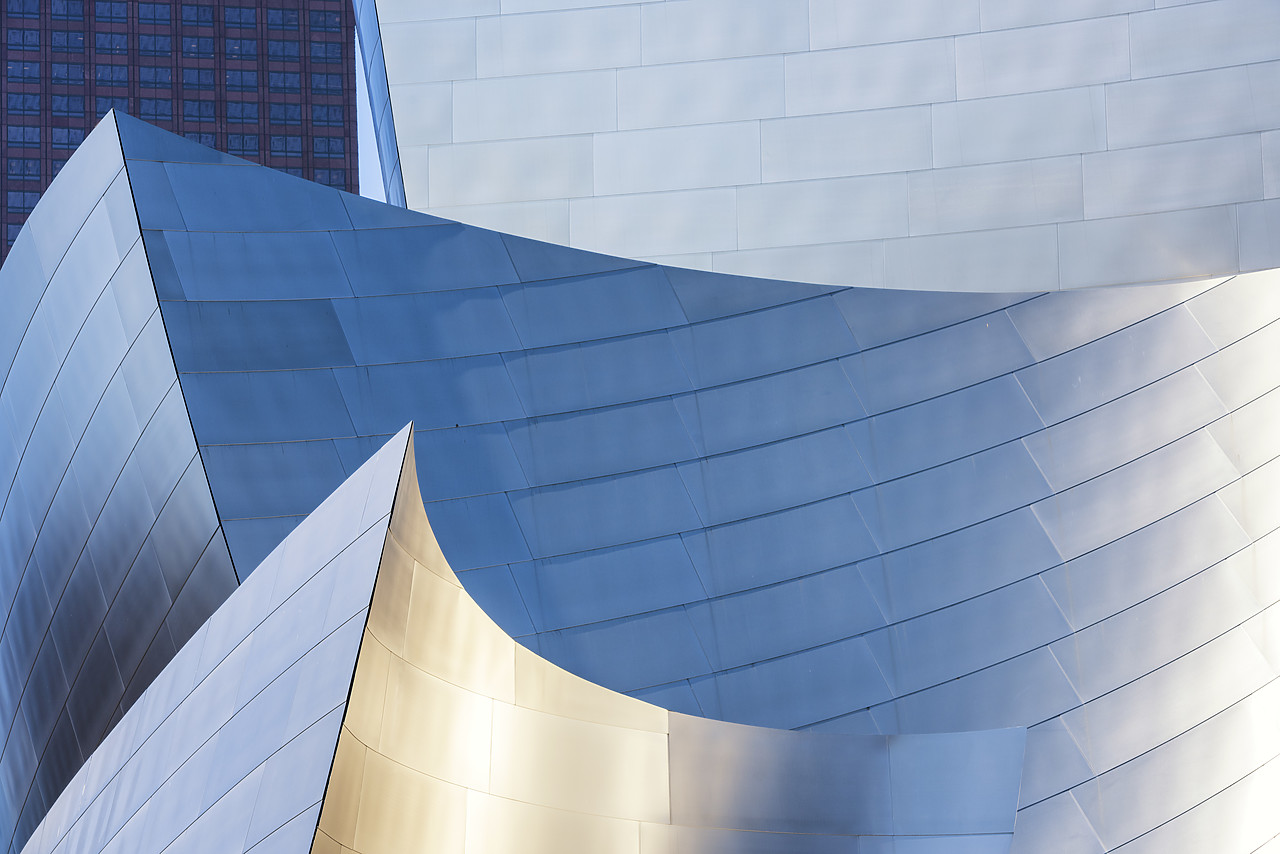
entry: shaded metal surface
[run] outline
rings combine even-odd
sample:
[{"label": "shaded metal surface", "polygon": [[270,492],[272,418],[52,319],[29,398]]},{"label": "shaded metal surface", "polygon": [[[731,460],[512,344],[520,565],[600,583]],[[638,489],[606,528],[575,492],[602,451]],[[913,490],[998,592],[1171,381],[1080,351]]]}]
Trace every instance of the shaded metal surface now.
[{"label": "shaded metal surface", "polygon": [[360,36],[379,49],[364,52],[377,117],[395,112],[397,122],[378,126],[391,200],[448,218],[574,247],[718,272],[853,286],[1019,292],[1199,278],[1280,267],[1280,96],[1280,14],[1269,0],[1044,4],[1029,0],[907,0],[889,9],[874,0],[549,0],[422,5],[395,0],[367,0]]},{"label": "shaded metal surface", "polygon": [[[144,238],[171,333],[182,383],[213,488],[237,562],[250,565],[302,517],[326,478],[338,479],[410,417],[423,444],[419,481],[444,552],[475,599],[530,650],[587,679],[679,711],[755,725],[881,735],[1030,726],[1016,849],[1067,852],[1082,839],[1112,849],[1192,812],[1267,765],[1274,721],[1261,711],[1277,658],[1267,623],[1276,596],[1273,534],[1279,520],[1276,432],[1268,419],[1280,379],[1274,273],[1157,287],[1018,295],[843,290],[707,274],[576,252],[403,212],[242,166],[159,162],[166,204],[141,205]],[[1189,653],[1247,641],[1259,668],[1231,667],[1206,684]],[[1199,773],[1173,757],[1236,750],[1220,774]],[[1098,827],[1110,809],[1129,809],[1127,791],[1151,806],[1129,822]],[[1248,741],[1224,741],[1223,716],[1258,722]],[[1165,718],[1169,684],[1204,699]],[[1112,634],[1149,643],[1133,658],[1096,639]],[[149,159],[199,159],[170,138]],[[1094,740],[1090,721],[1104,720],[1112,735]],[[269,485],[248,488],[249,469]]]},{"label": "shaded metal surface", "polygon": [[408,428],[391,440],[309,516],[224,603],[180,650],[75,777],[23,850],[27,852],[211,852],[304,852],[311,843],[332,763],[410,433]]},{"label": "shaded metal surface", "polygon": [[0,792],[0,849],[18,851],[75,772],[152,679],[237,583],[182,398],[140,233],[115,121],[109,116],[86,141],[33,211],[0,272],[0,501],[0,607],[5,617],[0,639]]},{"label": "shaded metal surface", "polygon": [[601,851],[646,853],[735,851],[790,852],[925,850],[1008,850],[1026,739],[1021,728],[981,732],[894,736],[806,733],[756,728],[682,715],[618,694],[571,675],[515,643],[473,602],[449,567],[423,511],[411,447],[396,500],[313,852],[505,852]]}]

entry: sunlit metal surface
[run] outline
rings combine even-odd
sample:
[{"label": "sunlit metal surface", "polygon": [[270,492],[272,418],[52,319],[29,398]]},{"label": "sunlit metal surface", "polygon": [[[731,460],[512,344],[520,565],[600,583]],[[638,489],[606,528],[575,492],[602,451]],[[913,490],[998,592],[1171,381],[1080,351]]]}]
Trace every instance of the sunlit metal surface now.
[{"label": "sunlit metal surface", "polygon": [[359,28],[375,111],[389,199],[448,218],[578,248],[727,273],[855,286],[1021,292],[1199,278],[1280,267],[1280,11],[1271,0],[1045,2],[1019,0],[532,0],[425,4],[395,0],[362,0]]},{"label": "sunlit metal surface", "polygon": [[27,854],[51,852],[146,854],[193,852],[305,852],[311,844],[332,763],[410,435],[406,428],[359,469],[310,515],[226,601],[180,650],[82,768],[23,850]]},{"label": "sunlit metal surface", "polygon": [[88,139],[50,187],[19,236],[0,273],[0,603],[5,618],[0,638],[0,793],[0,850],[18,851],[75,772],[156,674],[237,584],[199,457],[160,316],[114,120],[108,117]]}]

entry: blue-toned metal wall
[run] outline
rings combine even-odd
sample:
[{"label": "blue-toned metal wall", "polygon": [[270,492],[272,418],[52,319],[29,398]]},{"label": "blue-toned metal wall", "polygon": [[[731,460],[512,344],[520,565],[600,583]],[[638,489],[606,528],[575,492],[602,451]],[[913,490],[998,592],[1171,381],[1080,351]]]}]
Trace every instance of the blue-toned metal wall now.
[{"label": "blue-toned metal wall", "polygon": [[400,423],[416,420],[422,490],[445,553],[470,591],[510,634],[574,673],[680,711],[771,726],[882,733],[1030,726],[1015,850],[1067,852],[1162,844],[1167,851],[1196,851],[1197,834],[1229,815],[1233,831],[1215,850],[1251,851],[1280,829],[1248,804],[1274,788],[1280,750],[1275,529],[1280,522],[1280,294],[1270,273],[1176,286],[1004,295],[842,290],[692,272],[582,253],[412,214],[247,166],[198,162],[182,143],[141,127],[124,134],[146,247],[199,445],[237,565],[252,565]]},{"label": "blue-toned metal wall", "polygon": [[5,496],[0,521],[0,602],[5,618],[0,640],[0,849],[18,851],[60,791],[133,701],[236,584],[175,372],[148,267],[114,121],[108,117],[85,142],[30,217],[0,272],[0,482]]}]

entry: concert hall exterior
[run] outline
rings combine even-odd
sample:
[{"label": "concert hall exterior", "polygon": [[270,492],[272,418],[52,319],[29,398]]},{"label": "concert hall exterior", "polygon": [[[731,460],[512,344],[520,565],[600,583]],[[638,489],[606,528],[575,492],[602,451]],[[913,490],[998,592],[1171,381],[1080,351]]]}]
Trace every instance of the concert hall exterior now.
[{"label": "concert hall exterior", "polygon": [[[357,3],[390,198],[422,212],[370,201],[230,157],[114,112],[84,141],[32,213],[0,271],[0,431],[3,750],[0,754],[0,824],[9,852],[514,852],[980,854],[991,852],[1247,852],[1280,850],[1280,340],[1279,91],[1265,85],[1280,49],[1280,17],[1267,2],[1109,3],[1085,17],[1014,2],[911,2],[912,13],[859,18],[865,3],[676,1],[413,4]],[[613,105],[613,127],[592,125],[597,95]],[[733,215],[700,202],[729,194]]]}]

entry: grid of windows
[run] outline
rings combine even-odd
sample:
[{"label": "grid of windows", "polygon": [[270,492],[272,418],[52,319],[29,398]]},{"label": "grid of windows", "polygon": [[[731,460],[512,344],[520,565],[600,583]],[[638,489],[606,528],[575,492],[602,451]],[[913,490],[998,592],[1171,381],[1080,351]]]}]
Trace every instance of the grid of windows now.
[{"label": "grid of windows", "polygon": [[[0,171],[0,192],[37,192],[52,179],[100,116],[113,109],[128,112],[201,142],[249,158],[270,160],[289,173],[353,189],[354,131],[344,123],[354,108],[352,51],[343,47],[352,38],[353,10],[339,0],[26,0],[4,0],[4,114],[4,169]],[[0,211],[8,236],[24,220],[28,204],[15,202]]]}]

